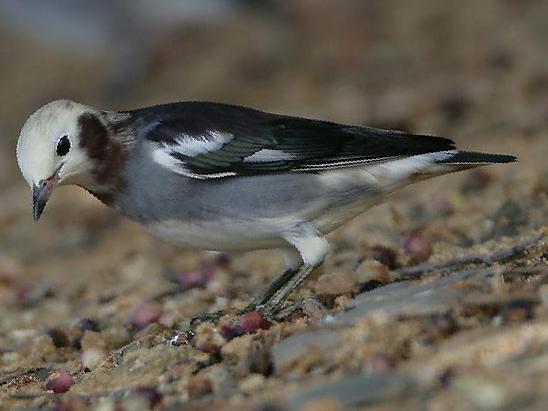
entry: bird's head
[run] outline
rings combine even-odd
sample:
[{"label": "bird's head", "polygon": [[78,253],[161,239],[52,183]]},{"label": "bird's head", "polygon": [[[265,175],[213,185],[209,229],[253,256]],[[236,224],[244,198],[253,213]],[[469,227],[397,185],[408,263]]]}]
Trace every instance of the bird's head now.
[{"label": "bird's head", "polygon": [[39,219],[52,192],[56,186],[74,184],[91,189],[97,184],[96,170],[101,150],[108,149],[108,131],[102,119],[102,112],[92,107],[66,100],[56,100],[40,108],[29,117],[21,131],[17,146],[17,160],[23,176],[32,189],[33,195],[33,216],[35,220]]}]

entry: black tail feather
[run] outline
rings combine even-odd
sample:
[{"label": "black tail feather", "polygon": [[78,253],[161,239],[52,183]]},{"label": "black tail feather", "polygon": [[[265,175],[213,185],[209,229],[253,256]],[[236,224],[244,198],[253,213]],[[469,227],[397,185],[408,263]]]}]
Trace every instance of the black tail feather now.
[{"label": "black tail feather", "polygon": [[436,162],[442,164],[483,164],[506,163],[513,162],[517,161],[517,157],[512,155],[500,154],[495,154],[476,152],[463,151],[459,151],[452,157]]}]

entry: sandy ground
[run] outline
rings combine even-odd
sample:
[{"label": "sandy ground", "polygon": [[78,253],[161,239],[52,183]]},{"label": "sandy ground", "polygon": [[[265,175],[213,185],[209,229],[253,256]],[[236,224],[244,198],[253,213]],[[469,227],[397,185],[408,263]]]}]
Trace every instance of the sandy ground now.
[{"label": "sandy ground", "polygon": [[[24,38],[2,32],[0,144],[0,409],[125,410],[158,409],[319,410],[360,409],[457,410],[514,409],[543,410],[548,401],[548,269],[547,265],[548,177],[548,30],[548,4],[540,1],[466,1],[451,5],[436,1],[326,2],[319,6],[305,0],[279,4],[280,16],[253,15],[215,27],[164,33],[151,52],[149,72],[121,102],[106,101],[104,60],[76,58]],[[226,316],[216,325],[206,323],[189,333],[190,318],[217,309],[238,310],[282,269],[282,258],[270,251],[228,256],[183,250],[157,240],[78,189],[64,188],[57,191],[39,224],[32,222],[29,191],[16,168],[14,148],[19,129],[28,113],[47,101],[64,96],[110,108],[126,108],[173,100],[205,99],[239,103],[274,111],[451,136],[464,148],[518,155],[520,162],[451,175],[410,186],[329,236],[334,249],[327,261],[292,298],[298,309],[272,324],[261,318]]]}]

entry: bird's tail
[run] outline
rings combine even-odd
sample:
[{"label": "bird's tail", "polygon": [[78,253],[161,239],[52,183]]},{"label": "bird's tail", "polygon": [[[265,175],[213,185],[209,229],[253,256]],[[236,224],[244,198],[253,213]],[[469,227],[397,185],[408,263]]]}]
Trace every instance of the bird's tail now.
[{"label": "bird's tail", "polygon": [[492,164],[501,163],[507,163],[517,161],[517,157],[510,155],[452,150],[448,150],[417,155],[384,163],[370,167],[367,171],[378,179],[389,191],[406,185],[415,182],[441,175]]},{"label": "bird's tail", "polygon": [[494,154],[478,152],[464,151],[456,151],[455,154],[447,158],[435,161],[436,164],[441,164],[460,165],[465,166],[464,168],[476,167],[484,165],[514,162],[518,160],[514,155],[498,154]]}]

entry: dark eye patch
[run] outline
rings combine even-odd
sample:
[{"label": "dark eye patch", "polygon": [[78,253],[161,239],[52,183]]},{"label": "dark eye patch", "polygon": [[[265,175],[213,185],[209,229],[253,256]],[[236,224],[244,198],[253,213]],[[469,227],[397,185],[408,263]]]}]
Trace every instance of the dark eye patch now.
[{"label": "dark eye patch", "polygon": [[71,147],[71,143],[69,137],[65,135],[61,137],[58,141],[56,149],[56,154],[59,156],[65,156],[69,151]]}]

